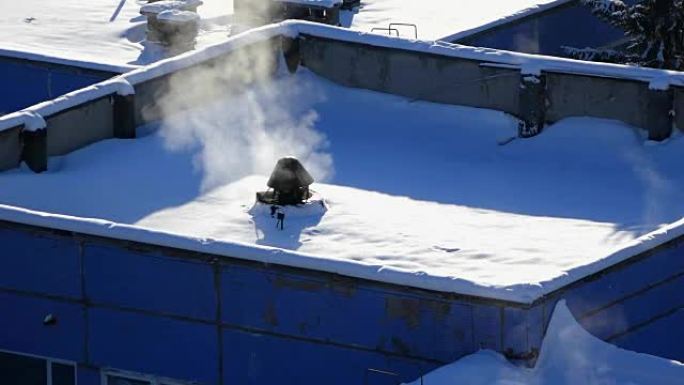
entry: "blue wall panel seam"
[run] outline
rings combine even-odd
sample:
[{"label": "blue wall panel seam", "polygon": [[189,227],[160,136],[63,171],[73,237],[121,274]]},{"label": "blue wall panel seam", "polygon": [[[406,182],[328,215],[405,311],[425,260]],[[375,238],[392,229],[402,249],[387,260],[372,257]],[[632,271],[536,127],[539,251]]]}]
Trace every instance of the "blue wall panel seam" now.
[{"label": "blue wall panel seam", "polygon": [[626,330],[621,332],[605,338],[606,341],[610,342],[614,340],[637,331],[642,328],[651,324],[659,320],[667,317],[683,309],[684,309],[684,306],[679,305],[675,307],[651,318],[645,321],[639,323],[631,327]]},{"label": "blue wall panel seam", "polygon": [[634,298],[646,293],[651,290],[663,285],[667,284],[683,276],[684,276],[684,271],[669,277],[665,279],[652,284],[649,284],[642,288],[636,291],[602,306],[587,312],[581,315],[575,315],[575,317],[578,321],[585,319],[594,315],[606,309],[630,299]]}]

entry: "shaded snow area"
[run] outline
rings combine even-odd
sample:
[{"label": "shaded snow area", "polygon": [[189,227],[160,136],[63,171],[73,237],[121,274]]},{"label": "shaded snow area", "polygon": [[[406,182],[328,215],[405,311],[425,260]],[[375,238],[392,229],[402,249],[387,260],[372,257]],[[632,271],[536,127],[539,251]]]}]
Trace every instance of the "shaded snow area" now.
[{"label": "shaded snow area", "polygon": [[[423,378],[425,384],[434,385],[616,385],[680,385],[684,376],[684,365],[678,362],[625,350],[601,341],[584,330],[576,321],[562,300],[556,307],[543,343],[539,358],[534,369],[520,368],[511,364],[501,355],[492,351],[482,351],[461,359],[454,363],[436,370]],[[411,385],[421,385],[420,380]]]},{"label": "shaded snow area", "polygon": [[[265,85],[251,87],[241,96],[218,99],[214,104],[173,115],[160,128],[137,140],[107,140],[51,161],[49,172],[37,176],[24,168],[0,174],[0,203],[42,211],[108,220],[195,237],[288,249],[306,255],[407,272],[405,284],[422,287],[422,280],[442,277],[445,283],[440,289],[526,302],[586,273],[586,265],[605,263],[605,259],[639,237],[684,216],[684,171],[680,163],[684,140],[680,135],[662,144],[648,143],[636,129],[616,122],[585,118],[567,119],[548,128],[541,136],[527,140],[515,139],[517,122],[501,112],[411,101],[404,98],[334,85],[302,69],[294,76],[284,75]],[[328,210],[292,209],[286,216],[282,232],[267,210],[253,210],[256,192],[266,189],[266,181],[278,157],[295,154],[317,180],[312,187],[325,201]]]},{"label": "shaded snow area", "polygon": [[[148,2],[141,0],[37,0],[22,1],[0,0],[0,56],[10,54],[1,50],[20,51],[24,57],[44,56],[82,62],[91,67],[95,67],[94,63],[122,67],[121,71],[125,70],[125,66],[146,64],[160,59],[164,54],[156,49],[142,44],[145,38],[145,17],[139,14],[140,7]],[[225,40],[229,36],[225,20],[226,16],[232,14],[232,0],[204,0],[204,4],[197,9],[203,20],[198,41],[197,48]]]},{"label": "shaded snow area", "polygon": [[[436,40],[484,25],[540,5],[552,3],[559,0],[424,0],[418,1],[396,0],[367,0],[361,2],[361,7],[354,12],[343,13],[343,25],[365,32],[370,32],[372,28],[387,28],[390,23],[411,23],[416,25],[418,30],[418,38],[422,40]],[[411,27],[397,26],[401,37],[414,38],[414,32]],[[387,30],[377,32],[388,34]]]}]

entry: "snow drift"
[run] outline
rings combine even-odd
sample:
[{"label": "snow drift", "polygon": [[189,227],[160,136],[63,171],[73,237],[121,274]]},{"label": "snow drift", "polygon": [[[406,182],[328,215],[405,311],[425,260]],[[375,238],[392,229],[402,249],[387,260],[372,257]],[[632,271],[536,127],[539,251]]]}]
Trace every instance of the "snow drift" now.
[{"label": "snow drift", "polygon": [[[684,377],[684,364],[674,361],[621,349],[598,339],[590,334],[579,325],[567,307],[564,301],[560,301],[556,306],[536,365],[532,370],[515,366],[498,353],[491,351],[482,351],[461,359],[454,363],[438,369],[422,378],[425,384],[434,385],[574,385],[578,384],[591,385],[679,385]],[[421,385],[420,380],[411,385]]]}]

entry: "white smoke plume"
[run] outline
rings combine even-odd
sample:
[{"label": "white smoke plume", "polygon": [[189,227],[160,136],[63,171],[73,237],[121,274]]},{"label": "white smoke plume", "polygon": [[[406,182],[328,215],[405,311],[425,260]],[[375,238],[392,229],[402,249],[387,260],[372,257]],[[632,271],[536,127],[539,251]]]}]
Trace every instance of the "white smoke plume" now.
[{"label": "white smoke plume", "polygon": [[324,181],[332,177],[332,157],[326,153],[327,142],[324,135],[316,131],[315,125],[319,116],[311,106],[321,98],[312,87],[301,84],[296,77],[282,71],[284,65],[274,68],[280,57],[272,44],[264,43],[249,49],[243,49],[200,70],[195,69],[174,75],[170,83],[170,91],[160,101],[163,117],[161,132],[169,149],[176,151],[194,151],[196,168],[203,173],[202,189],[205,191],[253,174],[269,175],[278,159],[284,156],[297,156],[317,181]]}]

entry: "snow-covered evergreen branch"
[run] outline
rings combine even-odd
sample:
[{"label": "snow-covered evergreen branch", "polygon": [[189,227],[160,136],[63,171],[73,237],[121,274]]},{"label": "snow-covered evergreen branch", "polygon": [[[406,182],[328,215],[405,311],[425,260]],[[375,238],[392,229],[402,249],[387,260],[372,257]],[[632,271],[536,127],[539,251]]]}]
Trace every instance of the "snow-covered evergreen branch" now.
[{"label": "snow-covered evergreen branch", "polygon": [[625,54],[620,55],[614,50],[564,48],[571,57],[583,60],[604,61],[635,64],[652,67],[684,70],[684,0],[642,0],[631,6],[619,0],[580,0],[583,4],[590,8],[593,14],[612,25],[624,31],[625,35],[629,40]]}]

